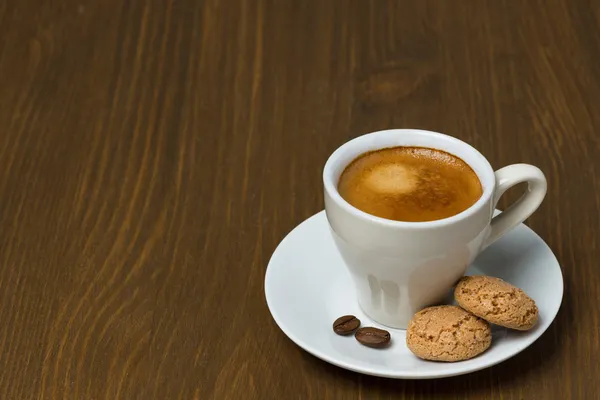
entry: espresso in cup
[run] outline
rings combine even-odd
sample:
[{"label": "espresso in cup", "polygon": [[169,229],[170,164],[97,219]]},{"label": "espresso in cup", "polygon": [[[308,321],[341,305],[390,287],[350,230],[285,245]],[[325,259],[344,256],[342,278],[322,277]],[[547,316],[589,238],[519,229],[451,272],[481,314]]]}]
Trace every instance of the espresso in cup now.
[{"label": "espresso in cup", "polygon": [[[543,172],[533,165],[513,164],[494,171],[485,157],[470,145],[456,138],[436,132],[411,129],[391,129],[367,134],[353,139],[337,148],[328,159],[323,170],[324,199],[327,218],[333,240],[355,284],[358,304],[367,316],[379,324],[405,330],[414,314],[426,307],[443,302],[451,288],[465,272],[480,252],[528,218],[540,205],[546,193],[547,185]],[[522,197],[502,212],[494,212],[499,199],[505,191],[525,181],[529,187]],[[418,222],[394,223],[394,220]]]},{"label": "espresso in cup", "polygon": [[482,195],[483,191],[480,180],[471,167],[460,158],[444,151],[430,148],[402,146],[381,149],[363,154],[351,162],[342,173],[338,183],[338,190],[342,198],[355,207],[374,216],[397,221],[416,222],[432,221],[447,218],[460,213],[475,204]]}]

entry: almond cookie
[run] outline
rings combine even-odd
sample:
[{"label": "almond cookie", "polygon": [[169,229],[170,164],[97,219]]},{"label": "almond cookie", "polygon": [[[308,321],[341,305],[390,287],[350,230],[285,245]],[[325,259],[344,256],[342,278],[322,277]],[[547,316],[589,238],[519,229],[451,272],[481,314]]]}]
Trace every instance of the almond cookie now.
[{"label": "almond cookie", "polygon": [[437,306],[427,308],[415,314],[409,323],[406,333],[406,342],[408,347],[417,357],[427,360],[451,362],[460,361],[472,358],[480,354],[490,347],[492,338],[490,326],[487,322],[457,306]]},{"label": "almond cookie", "polygon": [[517,330],[528,330],[534,327],[538,319],[538,309],[534,301],[522,290],[498,278],[487,276],[469,276],[461,279],[457,285],[454,292],[455,299],[462,308],[494,324]]}]

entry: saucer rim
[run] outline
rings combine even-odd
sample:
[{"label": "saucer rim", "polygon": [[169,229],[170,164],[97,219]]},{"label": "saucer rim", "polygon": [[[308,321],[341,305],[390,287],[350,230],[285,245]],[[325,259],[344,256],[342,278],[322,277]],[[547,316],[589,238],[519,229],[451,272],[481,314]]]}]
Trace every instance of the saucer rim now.
[{"label": "saucer rim", "polygon": [[[554,298],[559,297],[558,305],[552,314],[545,318],[548,322],[543,324],[536,333],[531,333],[531,338],[521,343],[519,347],[498,358],[462,369],[456,368],[461,362],[447,364],[455,367],[446,372],[437,372],[432,374],[426,370],[421,372],[413,372],[409,375],[380,369],[357,367],[345,362],[341,362],[334,357],[320,351],[316,351],[308,344],[293,333],[290,329],[286,328],[272,305],[273,301],[269,294],[269,284],[272,268],[272,262],[281,250],[283,243],[288,241],[293,232],[303,224],[320,217],[326,218],[325,210],[322,210],[307,218],[290,230],[278,244],[270,257],[265,274],[264,289],[267,306],[272,317],[276,324],[286,336],[303,350],[312,355],[335,366],[355,372],[373,376],[395,379],[416,379],[414,380],[444,378],[468,374],[497,365],[517,355],[538,340],[552,324],[561,308],[564,294],[564,279],[561,267],[555,254],[545,241],[534,231],[522,222],[513,231],[521,226],[525,227],[529,234],[533,234],[546,245],[557,266],[560,279],[560,293],[555,293]],[[406,331],[401,329],[387,328],[393,330]],[[498,246],[496,242],[489,247]],[[512,234],[508,231],[507,235]]]}]

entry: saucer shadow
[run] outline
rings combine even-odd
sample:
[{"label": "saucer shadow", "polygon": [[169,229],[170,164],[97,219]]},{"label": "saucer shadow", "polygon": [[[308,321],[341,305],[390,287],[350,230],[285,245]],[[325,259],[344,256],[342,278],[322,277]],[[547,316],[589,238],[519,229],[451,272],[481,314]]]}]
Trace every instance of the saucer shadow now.
[{"label": "saucer shadow", "polygon": [[483,370],[460,376],[436,379],[418,380],[409,380],[382,378],[358,373],[339,368],[317,358],[299,348],[297,350],[316,374],[320,374],[349,387],[354,387],[366,394],[376,393],[380,396],[394,398],[399,395],[419,397],[425,395],[435,398],[461,398],[461,395],[473,395],[481,393],[482,398],[489,394],[490,387],[514,386],[516,384],[526,382],[539,370],[549,366],[558,364],[559,351],[562,340],[573,324],[572,316],[573,305],[568,294],[573,283],[565,277],[564,281],[565,289],[562,305],[555,319],[544,334],[530,346],[515,356],[499,364]]}]

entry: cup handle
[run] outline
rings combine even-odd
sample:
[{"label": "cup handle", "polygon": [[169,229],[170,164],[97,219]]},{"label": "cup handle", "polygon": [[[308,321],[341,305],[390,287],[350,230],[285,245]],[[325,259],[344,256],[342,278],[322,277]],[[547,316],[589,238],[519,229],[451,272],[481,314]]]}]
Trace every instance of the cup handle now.
[{"label": "cup handle", "polygon": [[542,171],[538,168],[532,165],[526,164],[513,164],[500,169],[495,172],[496,181],[496,185],[493,202],[494,209],[502,195],[510,188],[520,183],[524,182],[528,182],[528,187],[522,196],[505,210],[499,214],[492,218],[490,233],[484,244],[483,248],[487,247],[528,218],[539,206],[543,200],[547,191],[547,181]]}]

